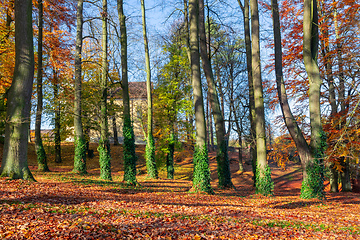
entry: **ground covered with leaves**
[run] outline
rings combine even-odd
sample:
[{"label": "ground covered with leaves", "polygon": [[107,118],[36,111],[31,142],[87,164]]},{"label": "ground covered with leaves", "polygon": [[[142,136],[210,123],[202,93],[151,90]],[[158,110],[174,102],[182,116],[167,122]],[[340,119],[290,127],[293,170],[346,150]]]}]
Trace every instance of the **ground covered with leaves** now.
[{"label": "ground covered with leaves", "polygon": [[[175,169],[175,180],[167,180],[163,178],[152,180],[146,178],[141,159],[138,164],[139,170],[138,180],[140,185],[133,188],[122,183],[122,173],[120,165],[113,164],[113,182],[99,180],[96,163],[90,163],[89,175],[79,176],[70,172],[71,166],[67,164],[66,156],[62,166],[50,163],[51,173],[37,172],[30,156],[30,165],[37,182],[30,182],[21,180],[9,181],[4,178],[0,178],[0,239],[175,239],[360,239],[360,195],[355,193],[329,193],[324,201],[299,199],[301,177],[300,167],[295,164],[284,170],[272,165],[272,176],[275,183],[275,196],[269,197],[255,195],[252,185],[250,166],[245,164],[245,172],[236,171],[238,165],[235,155],[232,159],[232,175],[236,189],[222,190],[216,188],[216,159],[211,155],[212,184],[215,190],[215,195],[195,194],[189,192],[191,185],[191,159],[185,156],[182,161],[178,160]],[[143,150],[138,150],[138,155]]]}]

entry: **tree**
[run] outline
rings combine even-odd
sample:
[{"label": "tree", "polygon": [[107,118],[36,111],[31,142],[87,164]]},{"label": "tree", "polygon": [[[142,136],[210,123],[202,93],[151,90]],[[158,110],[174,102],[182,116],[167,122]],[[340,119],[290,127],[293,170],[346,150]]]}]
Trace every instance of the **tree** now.
[{"label": "tree", "polygon": [[59,91],[60,89],[60,83],[61,81],[59,80],[58,71],[55,69],[53,69],[53,101],[54,107],[53,105],[54,111],[54,134],[55,154],[55,161],[56,163],[60,163],[62,162],[61,153],[61,99]]},{"label": "tree", "polygon": [[271,172],[270,168],[267,163],[266,150],[266,143],[265,120],[264,108],[263,93],[261,74],[260,57],[259,27],[258,2],[257,0],[250,0],[251,18],[251,27],[252,49],[252,79],[253,79],[255,115],[254,119],[256,132],[256,143],[257,157],[256,180],[255,184],[256,192],[265,195],[271,195],[273,191],[273,183],[271,179]]},{"label": "tree", "polygon": [[133,128],[130,116],[130,104],[128,82],[127,56],[127,38],[125,17],[123,9],[123,0],[117,0],[117,8],[119,17],[121,37],[120,39],[121,45],[121,63],[122,81],[121,83],[123,91],[123,119],[124,123],[123,127],[124,147],[123,145],[124,168],[124,181],[130,184],[135,185],[137,184],[136,177],[136,165],[135,144],[135,140]]},{"label": "tree", "polygon": [[318,46],[319,35],[318,30],[318,21],[317,0],[304,0],[303,31],[303,55],[305,67],[308,74],[309,82],[309,105],[310,115],[311,137],[310,147],[312,152],[313,160],[304,163],[308,169],[304,175],[304,179],[301,191],[301,197],[306,198],[312,198],[316,197],[320,198],[324,198],[323,183],[323,165],[322,156],[323,158],[326,144],[326,137],[323,131],[321,120],[320,101],[320,89],[322,81],[321,81],[319,69],[317,64]]},{"label": "tree", "polygon": [[77,11],[76,15],[77,23],[76,29],[75,62],[75,66],[74,97],[74,122],[75,142],[74,165],[73,171],[82,174],[86,173],[86,141],[84,137],[82,121],[82,76],[81,78],[82,72],[82,46],[83,38],[82,40],[83,30],[83,0],[78,0],[77,5]]},{"label": "tree", "polygon": [[219,188],[230,188],[234,186],[231,181],[230,164],[228,156],[228,140],[226,136],[225,124],[224,117],[223,117],[219,100],[210,61],[208,55],[206,44],[205,22],[204,15],[204,0],[199,0],[199,26],[200,48],[202,63],[205,74],[207,80],[209,100],[210,102],[215,124],[216,137],[218,146],[217,153],[217,167],[219,183]]},{"label": "tree", "polygon": [[[0,14],[6,18],[0,18],[0,66],[1,64],[0,73],[0,135],[3,135],[5,132],[6,108],[6,94],[11,85],[14,70],[15,60],[15,56],[14,27],[12,23],[14,21],[13,17],[14,9],[14,1],[2,1],[2,6],[0,9]],[[3,139],[1,136],[2,141],[3,143]]]},{"label": "tree", "polygon": [[146,156],[146,164],[147,168],[148,176],[155,179],[158,178],[158,172],[156,167],[155,156],[155,143],[153,135],[153,123],[152,106],[151,77],[150,60],[148,42],[146,27],[145,6],[144,0],[141,0],[142,17],[144,42],[145,52],[146,77],[147,97],[147,133]]},{"label": "tree", "polygon": [[191,98],[191,84],[189,83],[190,75],[190,67],[184,33],[186,29],[183,22],[175,22],[170,31],[170,37],[163,46],[163,52],[166,56],[167,61],[160,69],[154,89],[154,129],[156,141],[157,154],[156,155],[158,164],[166,163],[167,179],[174,179],[174,165],[175,149],[180,155],[182,147],[189,142],[183,143],[178,140],[187,140],[188,134],[193,125],[186,120],[188,116],[193,114],[193,106]]},{"label": "tree", "polygon": [[32,25],[32,0],[15,0],[15,66],[13,80],[10,88],[8,92],[7,111],[4,148],[1,170],[1,176],[6,176],[12,179],[16,179],[35,180],[32,175],[28,167],[27,157],[28,141],[28,132],[30,121],[30,102],[32,91],[34,72],[33,32]]},{"label": "tree", "polygon": [[37,72],[37,88],[36,86],[37,94],[37,107],[36,111],[35,132],[35,147],[37,156],[38,166],[38,170],[45,172],[49,170],[47,163],[47,158],[45,150],[42,142],[41,131],[41,123],[43,108],[43,68],[43,10],[43,0],[38,0],[38,10],[39,14],[38,19],[39,17],[38,24],[38,56],[37,63],[38,61]]},{"label": "tree", "polygon": [[[311,171],[308,166],[313,160],[310,146],[308,144],[293,115],[289,105],[283,76],[282,65],[282,52],[281,39],[280,24],[279,9],[278,5],[277,0],[272,0],[271,4],[273,19],[274,42],[275,56],[275,67],[276,81],[279,100],[284,120],[288,130],[296,146],[299,155],[301,160],[303,171],[303,185],[308,184],[307,181],[308,171]],[[302,196],[307,197],[305,193],[302,193]],[[313,188],[310,184],[308,187]]]},{"label": "tree", "polygon": [[100,178],[106,180],[112,180],[111,175],[111,162],[109,137],[108,128],[108,114],[107,101],[108,95],[107,91],[108,85],[108,67],[107,58],[108,54],[107,52],[108,48],[107,29],[107,20],[108,16],[107,5],[107,0],[103,0],[102,10],[101,14],[102,22],[102,53],[101,76],[101,89],[100,112],[100,137],[98,149],[100,157],[99,156],[100,170]]},{"label": "tree", "polygon": [[193,97],[195,112],[196,138],[196,143],[193,160],[194,164],[193,189],[197,192],[202,191],[200,192],[212,193],[213,191],[210,184],[210,173],[208,155],[206,136],[206,126],[204,109],[203,96],[201,82],[200,65],[199,42],[199,0],[189,0],[190,37],[191,69],[191,74],[193,90]]},{"label": "tree", "polygon": [[[359,19],[359,14],[354,14],[360,6],[358,1],[334,1],[330,0],[318,2],[319,12],[319,47],[318,61],[320,76],[323,85],[320,89],[321,105],[321,113],[324,118],[322,122],[327,136],[327,146],[326,154],[323,159],[331,171],[330,178],[331,191],[338,191],[336,175],[340,172],[344,176],[349,176],[348,160],[354,164],[357,154],[355,141],[357,135],[353,134],[355,130],[355,112],[358,97],[356,92],[357,86],[354,79],[358,77],[356,67],[353,63],[360,55],[352,50],[360,42],[355,38],[358,28],[356,23]],[[302,31],[303,33],[302,23],[291,16],[303,16],[303,1],[282,1],[280,11],[282,33],[285,37],[281,40],[284,48],[283,55],[283,65],[285,80],[285,87],[291,98],[295,99],[295,118],[298,122],[305,117],[303,110],[308,108],[309,79],[307,78],[303,62]],[[310,139],[308,125],[303,125],[302,129],[306,139]],[[349,177],[344,179],[343,190],[351,187]]]},{"label": "tree", "polygon": [[237,0],[243,13],[244,33],[245,37],[246,59],[248,76],[249,94],[249,110],[250,114],[249,114],[251,133],[251,141],[250,148],[252,159],[252,168],[254,176],[253,178],[254,182],[254,187],[256,182],[256,178],[257,152],[256,148],[255,127],[255,108],[254,91],[252,75],[252,48],[250,28],[250,17],[249,4],[249,0],[245,0],[243,5],[240,0]]}]

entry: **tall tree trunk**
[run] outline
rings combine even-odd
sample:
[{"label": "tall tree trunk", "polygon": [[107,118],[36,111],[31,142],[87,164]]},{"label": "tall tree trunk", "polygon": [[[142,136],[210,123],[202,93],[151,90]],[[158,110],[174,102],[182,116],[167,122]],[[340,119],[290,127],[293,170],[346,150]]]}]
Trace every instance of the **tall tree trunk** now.
[{"label": "tall tree trunk", "polygon": [[32,91],[34,72],[33,32],[32,27],[32,0],[15,0],[15,63],[14,74],[12,84],[8,92],[8,96],[5,133],[5,138],[1,170],[0,176],[15,179],[35,180],[28,167],[27,157],[28,145],[28,130],[30,122],[30,103]]},{"label": "tall tree trunk", "polygon": [[320,93],[321,81],[319,69],[317,64],[318,42],[319,37],[318,34],[318,23],[317,0],[304,0],[303,34],[303,55],[305,67],[309,78],[309,103],[310,115],[311,137],[310,146],[314,160],[310,161],[303,167],[307,168],[312,171],[306,171],[303,177],[304,178],[301,191],[301,197],[306,198],[325,198],[324,190],[323,181],[323,165],[322,158],[324,154],[324,149],[326,144],[325,139],[326,137],[323,131],[321,122],[320,101]]},{"label": "tall tree trunk", "polygon": [[305,139],[303,134],[298,125],[292,113],[289,105],[284,81],[283,77],[282,62],[282,55],[281,36],[280,25],[279,10],[277,0],[272,0],[273,28],[274,33],[275,53],[275,67],[276,81],[279,100],[284,120],[288,130],[297,148],[297,150],[301,160],[303,171],[303,177],[307,176],[307,168],[308,162],[312,161],[312,155],[308,144]]},{"label": "tall tree trunk", "polygon": [[215,125],[215,129],[217,142],[218,145],[216,158],[217,162],[217,168],[219,183],[218,183],[220,188],[230,188],[234,186],[231,181],[230,164],[228,156],[228,141],[225,128],[225,123],[224,118],[221,111],[219,99],[210,62],[208,56],[206,42],[205,24],[204,11],[204,0],[199,0],[199,26],[200,48],[202,63],[206,78],[208,86],[208,93]]},{"label": "tall tree trunk", "polygon": [[250,132],[251,137],[250,150],[250,154],[252,158],[252,165],[253,175],[254,187],[256,183],[256,176],[257,154],[256,145],[255,128],[255,124],[254,120],[255,116],[255,107],[254,92],[252,76],[252,55],[250,26],[250,17],[249,4],[249,0],[245,0],[243,5],[240,0],[238,2],[243,13],[244,23],[245,46],[246,54],[247,71],[248,75],[249,97],[249,106]]},{"label": "tall tree trunk", "polygon": [[56,70],[53,70],[54,80],[54,84],[53,88],[54,94],[55,110],[54,123],[55,121],[54,134],[55,156],[55,161],[56,163],[60,163],[62,162],[61,153],[61,138],[60,134],[61,130],[61,105],[59,97],[59,81],[58,79]]},{"label": "tall tree trunk", "polygon": [[38,60],[37,83],[37,107],[36,111],[35,132],[35,148],[37,156],[38,170],[45,172],[50,171],[47,164],[47,158],[45,150],[43,146],[41,134],[41,124],[43,105],[43,85],[42,81],[43,77],[43,49],[42,51],[43,45],[43,0],[38,0],[38,10],[39,14],[38,19],[39,17],[38,24]]},{"label": "tall tree trunk", "polygon": [[107,30],[107,0],[102,0],[102,10],[101,14],[102,22],[102,61],[101,90],[101,94],[102,92],[100,103],[101,114],[100,119],[101,119],[100,128],[100,139],[98,148],[99,154],[100,174],[100,178],[106,180],[112,180],[111,173],[111,162],[110,147],[108,127],[108,114],[107,99],[108,95],[107,91],[108,87],[108,78],[107,76],[108,72],[108,68],[107,55],[108,57],[107,48],[108,43]]},{"label": "tall tree trunk", "polygon": [[[321,52],[322,56],[325,60],[325,69],[326,79],[328,84],[329,94],[329,101],[331,109],[331,113],[329,119],[330,122],[334,119],[338,111],[338,107],[336,102],[336,98],[334,80],[332,68],[331,61],[328,54],[330,50],[329,45],[329,36],[328,29],[324,28],[322,30],[322,34],[324,37],[321,42]],[[329,179],[330,185],[330,192],[338,192],[338,173],[337,169],[334,168],[335,163],[330,163],[329,165],[330,175]],[[339,129],[337,124],[335,128]],[[325,18],[324,14],[325,13],[321,13]]]},{"label": "tall tree trunk", "polygon": [[133,128],[131,120],[130,111],[130,103],[128,83],[127,58],[127,38],[125,16],[123,10],[123,0],[117,0],[117,8],[119,17],[121,37],[120,39],[121,45],[121,60],[122,78],[123,100],[123,122],[124,120],[123,131],[124,143],[123,147],[124,165],[124,181],[129,184],[133,185],[137,185],[136,174],[136,165],[135,144],[135,140]]},{"label": "tall tree trunk", "polygon": [[189,26],[188,9],[188,0],[184,0],[184,25],[186,37],[186,49],[189,62],[191,62],[190,45],[190,37]]},{"label": "tall tree trunk", "polygon": [[230,106],[232,111],[233,111],[234,117],[234,121],[236,126],[236,130],[238,134],[239,148],[239,153],[238,157],[239,163],[239,171],[243,172],[244,170],[243,162],[242,151],[242,132],[243,134],[242,120],[241,118],[237,116],[236,110],[234,106],[234,105],[233,101]]},{"label": "tall tree trunk", "polygon": [[196,145],[194,155],[194,165],[193,188],[195,192],[202,192],[213,193],[210,183],[210,174],[208,154],[206,143],[206,126],[204,109],[203,96],[201,82],[200,64],[199,43],[199,0],[189,0],[190,34],[190,41],[191,63],[191,72],[193,91],[193,96],[195,111],[196,137]]},{"label": "tall tree trunk", "polygon": [[[343,66],[342,51],[342,47],[340,38],[339,33],[337,17],[337,7],[335,4],[334,21],[335,27],[336,45],[337,55],[339,70],[339,75],[338,73],[339,81],[339,93],[338,102],[340,105],[340,110],[343,116],[346,116],[346,110],[348,109],[347,104],[345,100],[345,83]],[[349,160],[350,159],[346,158],[343,163],[343,171],[341,174],[342,187],[342,191],[352,191],[350,179],[350,173]],[[344,117],[345,118],[341,121],[340,128],[343,128],[346,124],[346,118]]]},{"label": "tall tree trunk", "polygon": [[144,42],[145,52],[146,77],[147,97],[147,133],[146,156],[146,162],[148,177],[155,179],[158,178],[158,173],[155,160],[155,143],[153,135],[153,126],[152,103],[151,80],[150,58],[149,51],[147,33],[146,26],[145,5],[144,0],[141,0],[142,17]]},{"label": "tall tree trunk", "polygon": [[75,142],[74,165],[73,171],[77,173],[84,174],[86,173],[86,159],[87,143],[85,139],[83,131],[82,118],[82,107],[81,103],[82,95],[82,80],[81,76],[82,72],[82,59],[81,55],[82,51],[83,20],[83,0],[78,0],[77,5],[77,24],[76,35],[75,58],[75,76],[74,87],[75,91],[74,100],[74,122]]},{"label": "tall tree trunk", "polygon": [[251,18],[251,27],[252,49],[252,75],[254,92],[255,108],[255,116],[254,120],[256,132],[257,161],[256,180],[256,192],[265,195],[269,195],[273,193],[273,183],[271,179],[271,172],[267,162],[266,147],[265,117],[264,111],[263,92],[261,75],[260,56],[259,25],[258,4],[258,0],[250,0]]}]

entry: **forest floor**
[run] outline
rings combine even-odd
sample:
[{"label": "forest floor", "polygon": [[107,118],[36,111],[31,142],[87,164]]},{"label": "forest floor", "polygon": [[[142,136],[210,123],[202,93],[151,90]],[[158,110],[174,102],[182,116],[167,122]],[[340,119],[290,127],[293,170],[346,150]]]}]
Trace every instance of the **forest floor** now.
[{"label": "forest floor", "polygon": [[[29,147],[29,165],[37,182],[31,182],[20,180],[9,181],[0,177],[0,239],[360,239],[360,193],[328,193],[325,201],[300,199],[301,175],[300,165],[293,163],[282,169],[271,163],[272,177],[275,183],[275,196],[267,197],[253,194],[251,165],[245,164],[245,172],[239,172],[237,153],[230,153],[232,178],[235,189],[223,190],[217,188],[217,181],[215,153],[210,153],[210,164],[212,175],[212,185],[216,193],[212,195],[190,193],[191,185],[192,165],[191,152],[185,151],[177,154],[174,180],[167,180],[165,168],[160,168],[160,178],[155,180],[146,179],[143,147],[137,147],[138,163],[138,187],[130,187],[123,183],[122,159],[121,146],[112,146],[112,168],[113,182],[99,180],[99,172],[98,155],[95,144],[90,145],[96,155],[87,162],[88,174],[81,176],[71,173],[73,162],[73,146],[69,143],[62,145],[62,164],[54,164],[53,149],[47,145],[49,166],[52,172],[46,173],[38,172],[33,143]],[[0,159],[2,156],[2,147],[0,143]]]}]

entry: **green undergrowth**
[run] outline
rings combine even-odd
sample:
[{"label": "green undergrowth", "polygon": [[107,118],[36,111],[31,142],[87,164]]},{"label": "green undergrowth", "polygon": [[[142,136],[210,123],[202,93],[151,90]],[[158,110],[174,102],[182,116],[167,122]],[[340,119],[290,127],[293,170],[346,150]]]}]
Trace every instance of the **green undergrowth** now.
[{"label": "green undergrowth", "polygon": [[290,221],[286,220],[268,219],[257,219],[252,221],[252,225],[253,224],[258,226],[274,228],[273,227],[285,228],[300,229],[304,229],[313,231],[317,232],[318,231],[324,231],[331,232],[335,233],[343,231],[352,234],[356,235],[360,234],[360,226],[344,226],[332,225],[330,224],[328,225],[320,223],[314,224],[316,223],[309,223],[301,221]]}]

